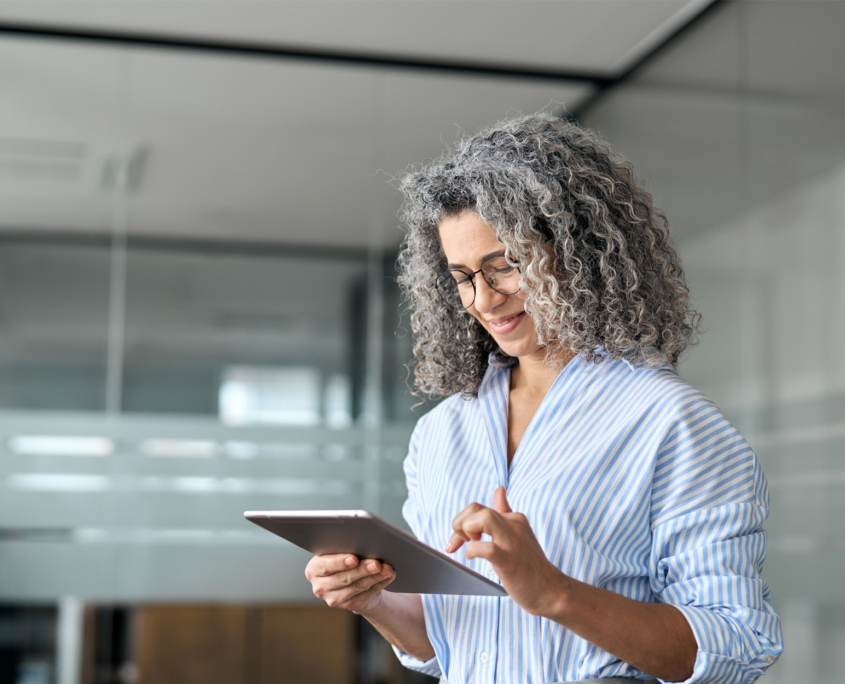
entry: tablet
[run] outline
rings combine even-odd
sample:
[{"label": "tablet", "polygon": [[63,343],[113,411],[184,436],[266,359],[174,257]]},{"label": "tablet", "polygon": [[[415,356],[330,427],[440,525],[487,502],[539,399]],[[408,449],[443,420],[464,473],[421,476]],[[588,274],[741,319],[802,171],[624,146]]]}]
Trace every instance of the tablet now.
[{"label": "tablet", "polygon": [[363,558],[377,559],[392,566],[396,573],[396,579],[387,587],[391,592],[406,593],[506,596],[507,592],[498,584],[419,541],[412,536],[367,511],[359,510],[336,510],[332,511],[248,511],[244,513],[245,518],[275,534],[316,555],[347,553]]}]

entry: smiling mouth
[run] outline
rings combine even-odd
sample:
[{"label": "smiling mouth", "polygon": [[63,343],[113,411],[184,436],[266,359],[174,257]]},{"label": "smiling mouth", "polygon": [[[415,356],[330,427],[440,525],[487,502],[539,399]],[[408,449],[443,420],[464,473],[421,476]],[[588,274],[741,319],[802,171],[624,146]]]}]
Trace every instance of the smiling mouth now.
[{"label": "smiling mouth", "polygon": [[523,311],[509,317],[495,321],[491,321],[490,325],[494,333],[505,334],[510,332],[516,328],[523,319],[525,312]]}]

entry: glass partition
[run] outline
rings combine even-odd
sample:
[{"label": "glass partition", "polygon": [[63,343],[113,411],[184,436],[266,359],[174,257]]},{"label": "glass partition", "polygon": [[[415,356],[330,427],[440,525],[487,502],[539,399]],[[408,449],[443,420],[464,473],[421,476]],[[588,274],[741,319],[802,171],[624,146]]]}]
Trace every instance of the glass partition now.
[{"label": "glass partition", "polygon": [[48,410],[103,411],[105,406],[105,392],[110,250],[108,239],[89,239],[71,240],[61,237],[34,237],[11,233],[0,233],[0,336],[0,407],[4,410]]},{"label": "glass partition", "polygon": [[[322,664],[342,682],[413,682],[373,630],[319,607],[302,572],[309,555],[243,520],[244,510],[366,508],[404,527],[400,509],[406,494],[402,464],[415,421],[427,410],[407,390],[412,337],[402,316],[394,266],[401,237],[394,177],[409,165],[437,155],[459,132],[495,122],[514,109],[572,108],[594,89],[588,84],[411,70],[109,42],[0,34],[3,86],[0,90],[0,567],[0,677],[4,681],[74,684],[155,681],[163,676],[195,682],[181,664],[204,666],[203,678],[244,676],[249,684],[286,672],[297,681],[326,681],[298,669],[314,634],[335,633],[344,650]],[[174,661],[162,630],[181,623],[198,635],[192,657]],[[32,625],[53,635],[26,643],[11,635]],[[283,654],[278,644],[299,644]]]}]

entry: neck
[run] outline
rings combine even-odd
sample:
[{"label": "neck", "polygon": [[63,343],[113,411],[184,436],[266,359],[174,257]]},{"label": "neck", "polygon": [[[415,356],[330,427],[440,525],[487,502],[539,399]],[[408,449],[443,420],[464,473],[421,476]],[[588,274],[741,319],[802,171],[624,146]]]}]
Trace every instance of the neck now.
[{"label": "neck", "polygon": [[[554,382],[560,370],[554,368],[550,368],[545,365],[546,348],[542,348],[533,353],[518,359],[518,363],[514,366],[511,372],[511,390],[524,390],[531,393],[537,392],[544,395]],[[575,357],[567,348],[563,348],[555,356],[556,360],[563,361],[565,366]]]}]

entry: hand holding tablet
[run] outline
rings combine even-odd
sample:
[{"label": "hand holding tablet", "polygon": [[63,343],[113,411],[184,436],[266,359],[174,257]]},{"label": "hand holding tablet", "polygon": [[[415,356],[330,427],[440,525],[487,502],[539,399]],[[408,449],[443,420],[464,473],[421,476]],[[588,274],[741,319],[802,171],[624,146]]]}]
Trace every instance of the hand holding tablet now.
[{"label": "hand holding tablet", "polygon": [[360,559],[376,559],[381,564],[390,565],[395,571],[395,580],[389,583],[390,591],[403,593],[507,596],[506,591],[501,586],[425,544],[383,520],[365,511],[354,510],[350,511],[247,511],[244,516],[252,522],[319,556],[342,554],[354,555]]}]

